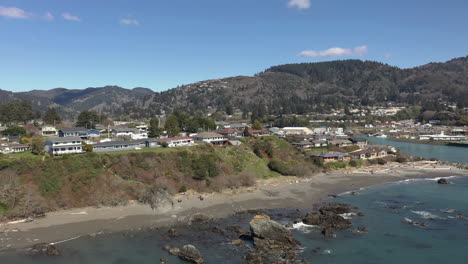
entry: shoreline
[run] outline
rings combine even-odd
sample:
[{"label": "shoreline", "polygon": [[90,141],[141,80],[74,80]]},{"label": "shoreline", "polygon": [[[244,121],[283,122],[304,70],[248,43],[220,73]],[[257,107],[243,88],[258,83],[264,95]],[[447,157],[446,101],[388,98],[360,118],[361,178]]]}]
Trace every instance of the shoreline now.
[{"label": "shoreline", "polygon": [[199,199],[200,194],[192,193],[185,195],[176,195],[175,200],[182,199],[181,203],[175,203],[173,208],[160,208],[153,211],[149,206],[130,201],[128,205],[115,207],[92,207],[72,209],[62,211],[47,213],[45,218],[40,218],[30,222],[17,221],[6,223],[0,223],[0,250],[25,248],[41,242],[58,242],[89,235],[94,236],[101,233],[107,233],[143,230],[145,228],[162,228],[177,224],[188,223],[190,216],[197,213],[204,213],[216,218],[224,218],[241,211],[258,209],[297,208],[304,209],[311,208],[314,204],[325,200],[331,195],[336,195],[377,185],[400,182],[404,180],[456,176],[468,176],[468,171],[448,166],[442,166],[418,162],[405,164],[393,163],[382,166],[373,166],[349,170],[341,170],[318,174],[308,178],[282,177],[259,181],[255,187],[244,188],[235,190],[226,190],[219,193],[203,194],[204,200]]}]

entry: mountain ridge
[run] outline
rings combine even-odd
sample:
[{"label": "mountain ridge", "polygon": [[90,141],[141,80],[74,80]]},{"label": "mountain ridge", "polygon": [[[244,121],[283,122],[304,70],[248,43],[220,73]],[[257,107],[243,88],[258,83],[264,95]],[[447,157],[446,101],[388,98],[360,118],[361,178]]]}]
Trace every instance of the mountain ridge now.
[{"label": "mountain ridge", "polygon": [[269,114],[284,114],[295,113],[299,114],[312,111],[321,111],[325,108],[338,108],[350,104],[363,106],[385,104],[390,102],[411,105],[420,104],[428,100],[440,100],[468,107],[468,56],[451,59],[446,62],[431,63],[412,68],[403,69],[379,62],[356,60],[341,60],[312,63],[298,63],[273,66],[253,76],[238,76],[201,81],[158,92],[142,87],[128,89],[113,85],[80,89],[55,88],[50,90],[33,90],[25,92],[13,92],[0,90],[0,104],[15,100],[31,100],[34,110],[42,112],[51,107],[56,107],[67,117],[73,117],[80,111],[91,109],[116,117],[124,115],[134,118],[146,118],[176,109],[188,111],[215,109],[223,111],[232,107],[247,111],[261,110]]}]

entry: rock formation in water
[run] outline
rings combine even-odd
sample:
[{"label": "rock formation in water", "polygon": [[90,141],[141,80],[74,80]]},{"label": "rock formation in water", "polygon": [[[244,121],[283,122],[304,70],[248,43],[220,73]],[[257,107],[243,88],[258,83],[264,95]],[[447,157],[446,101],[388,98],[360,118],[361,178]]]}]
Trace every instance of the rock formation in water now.
[{"label": "rock formation in water", "polygon": [[250,223],[251,235],[253,239],[256,251],[249,253],[246,257],[247,263],[285,263],[296,260],[296,252],[300,247],[300,242],[294,239],[290,231],[280,224],[272,220],[267,215],[256,215]]}]

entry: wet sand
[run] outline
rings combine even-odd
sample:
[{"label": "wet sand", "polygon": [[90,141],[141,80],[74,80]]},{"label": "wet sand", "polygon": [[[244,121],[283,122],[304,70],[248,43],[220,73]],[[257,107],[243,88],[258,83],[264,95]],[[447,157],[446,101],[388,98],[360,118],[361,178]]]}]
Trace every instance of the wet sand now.
[{"label": "wet sand", "polygon": [[131,202],[127,205],[118,207],[82,208],[48,213],[45,218],[37,219],[31,222],[0,223],[0,250],[11,248],[24,248],[40,242],[56,242],[85,235],[94,235],[100,233],[134,230],[150,227],[163,227],[178,223],[187,223],[190,216],[196,213],[203,213],[218,218],[225,217],[237,212],[254,209],[293,208],[310,208],[313,204],[325,199],[331,194],[337,194],[369,186],[415,178],[427,178],[457,176],[468,176],[468,172],[446,166],[442,167],[430,164],[400,164],[394,163],[389,165],[368,167],[361,169],[336,171],[328,173],[320,173],[310,178],[304,179],[293,177],[283,177],[261,181],[254,187],[235,190],[227,190],[221,193],[209,194],[202,194],[203,200],[199,199],[200,194],[193,194],[179,195],[176,199],[182,199],[181,203],[175,202],[174,208],[160,208],[153,211],[149,206]]}]

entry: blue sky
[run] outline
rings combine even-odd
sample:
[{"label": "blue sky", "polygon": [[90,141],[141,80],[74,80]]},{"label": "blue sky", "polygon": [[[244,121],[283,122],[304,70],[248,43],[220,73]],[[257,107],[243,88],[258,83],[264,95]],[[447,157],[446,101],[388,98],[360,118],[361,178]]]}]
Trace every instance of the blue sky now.
[{"label": "blue sky", "polygon": [[396,0],[390,1],[366,0],[176,0],[0,0],[0,89],[16,91],[62,87],[76,89],[109,85],[119,85],[127,88],[146,87],[159,91],[202,80],[241,75],[252,75],[274,65],[289,63],[321,61],[352,58],[379,61],[405,68],[432,62],[441,62],[454,58],[468,55],[468,0]]}]

